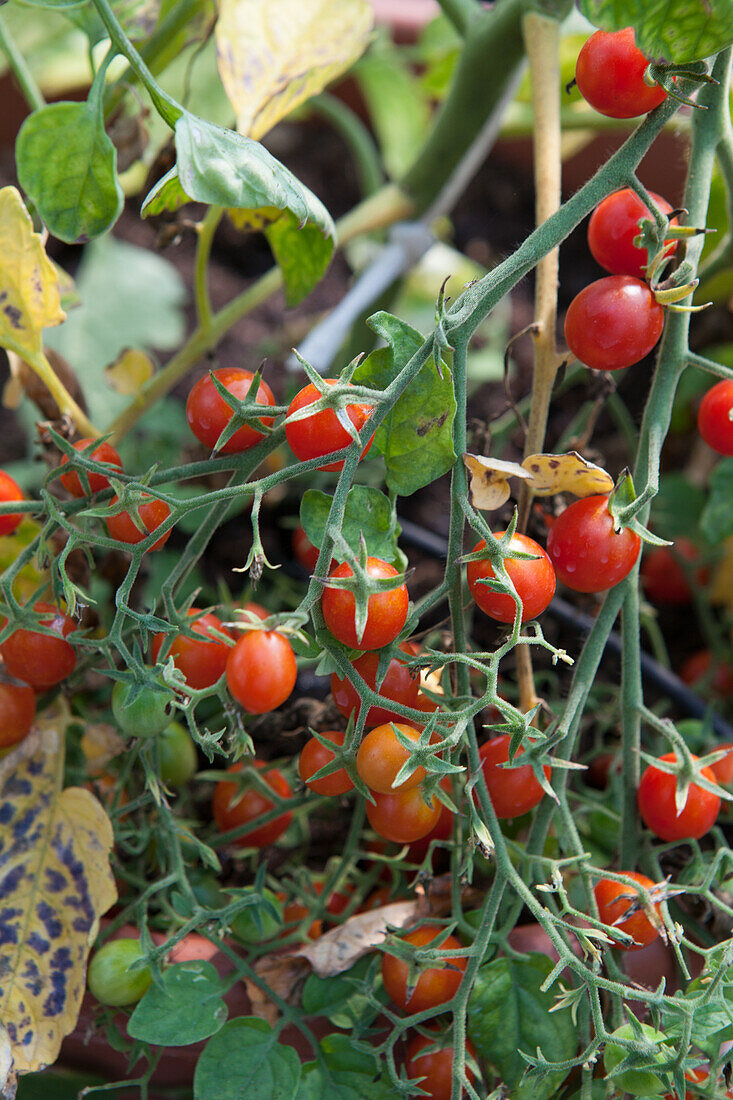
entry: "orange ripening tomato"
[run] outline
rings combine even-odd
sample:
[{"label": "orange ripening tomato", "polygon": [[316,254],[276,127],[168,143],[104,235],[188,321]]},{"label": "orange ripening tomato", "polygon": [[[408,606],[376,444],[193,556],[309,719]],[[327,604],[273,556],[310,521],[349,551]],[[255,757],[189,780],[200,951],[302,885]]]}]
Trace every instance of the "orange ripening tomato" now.
[{"label": "orange ripening tomato", "polygon": [[[0,503],[9,503],[25,499],[21,489],[12,477],[0,469]],[[22,521],[23,517],[22,513],[9,513],[0,516],[0,536],[7,535],[15,531]]]},{"label": "orange ripening tomato", "polygon": [[[428,1048],[435,1046],[439,1041],[439,1034],[436,1030],[430,1037],[415,1033],[408,1044],[405,1065],[407,1079],[417,1081],[421,1090],[427,1094],[429,1100],[451,1100],[454,1076],[454,1052],[452,1044],[423,1053]],[[475,1058],[475,1051],[469,1039],[465,1042],[466,1055]],[[475,1074],[467,1067],[467,1076],[472,1083],[475,1079]]]},{"label": "orange ripening tomato", "polygon": [[[216,784],[212,802],[213,816],[219,830],[224,833],[254,822],[274,808],[274,804],[259,788],[252,786],[239,790],[237,783],[223,780]],[[287,811],[231,842],[238,847],[262,848],[274,843],[286,831],[292,820],[292,812]],[[269,768],[263,762],[255,761],[255,767],[263,770],[262,778],[275,794],[284,799],[292,798],[292,791],[286,779],[277,768]],[[244,768],[240,761],[226,770],[231,773],[237,773]]]},{"label": "orange ripening tomato", "polygon": [[[103,442],[89,453],[87,457],[95,462],[110,466],[110,473],[117,473],[122,472],[122,464],[120,456],[116,449],[107,442]],[[86,495],[78,472],[73,470],[61,475],[61,484],[75,497],[80,498]],[[107,476],[97,473],[87,472],[90,493],[93,494],[111,487]],[[94,441],[89,438],[79,439],[73,446],[76,451],[85,451]],[[69,459],[65,454],[61,461],[61,466],[68,465]]]},{"label": "orange ripening tomato", "polygon": [[[451,1000],[457,991],[467,965],[467,957],[456,957],[422,971],[412,992],[408,996],[408,980],[409,970],[408,963],[387,952],[382,956],[382,974],[385,990],[391,1001],[400,1009],[413,1013],[439,1007]],[[402,941],[417,947],[423,947],[437,941],[434,946],[442,950],[460,950],[462,945],[453,935],[446,935],[435,926],[422,926],[404,936]]]},{"label": "orange ripening tomato", "polygon": [[[640,908],[624,920],[619,922],[619,918],[632,907],[638,895],[633,886],[627,885],[611,879],[602,879],[593,887],[600,918],[603,923],[615,927],[633,937],[636,942],[632,945],[616,943],[618,949],[626,951],[638,950],[646,946],[659,936],[659,930],[653,925],[644,909]],[[644,875],[630,871],[623,871],[626,875],[648,891],[654,886],[653,881]],[[659,904],[655,904],[654,909],[659,917],[660,911]]]},{"label": "orange ripening tomato", "polygon": [[281,705],[291,694],[297,678],[297,666],[294,653],[288,639],[275,631],[251,630],[243,634],[229,651],[226,667],[227,686],[233,696],[250,715],[266,713]]},{"label": "orange ripening tomato", "polygon": [[[188,685],[195,691],[210,687],[220,679],[225,670],[230,647],[211,634],[212,629],[230,636],[229,631],[224,628],[219,618],[208,611],[191,624],[191,630],[199,637],[191,638],[181,633],[174,637],[168,649],[167,657],[173,657],[175,666],[183,675]],[[161,633],[154,636],[151,648],[151,654],[154,664],[157,660],[167,635]],[[199,614],[200,609],[193,607],[186,612],[189,617]]]},{"label": "orange ripening tomato", "polygon": [[410,725],[401,722],[381,725],[367,733],[360,744],[356,760],[357,770],[361,779],[372,791],[382,794],[390,794],[396,790],[409,790],[418,786],[426,776],[425,767],[418,766],[413,773],[397,787],[393,786],[397,775],[409,757],[408,750],[401,745],[396,736],[395,729],[416,744],[421,736],[420,732]]},{"label": "orange ripening tomato", "polygon": [[[126,511],[107,517],[106,523],[110,537],[120,542],[131,544],[136,544],[144,540],[166,521],[170,515],[170,508],[165,502],[156,498],[143,499],[137,510],[145,531],[139,530],[130,514]],[[149,548],[151,552],[161,550],[170,537],[171,529],[169,529]],[[115,505],[118,501],[118,497],[114,496],[109,504]]]},{"label": "orange ripening tomato", "polygon": [[[304,746],[299,757],[298,768],[300,777],[310,789],[319,794],[327,796],[338,796],[353,789],[353,784],[346,770],[342,768],[323,778],[314,780],[310,777],[335,758],[335,754],[319,742],[316,738],[312,737]],[[320,736],[329,740],[339,746],[343,746],[344,732],[331,730],[322,732]]]},{"label": "orange ripening tomato", "polygon": [[442,803],[435,797],[429,804],[425,802],[421,787],[406,790],[401,789],[388,794],[372,793],[374,803],[367,801],[366,812],[369,823],[378,835],[387,840],[402,844],[409,844],[427,835],[437,824],[441,815]]}]

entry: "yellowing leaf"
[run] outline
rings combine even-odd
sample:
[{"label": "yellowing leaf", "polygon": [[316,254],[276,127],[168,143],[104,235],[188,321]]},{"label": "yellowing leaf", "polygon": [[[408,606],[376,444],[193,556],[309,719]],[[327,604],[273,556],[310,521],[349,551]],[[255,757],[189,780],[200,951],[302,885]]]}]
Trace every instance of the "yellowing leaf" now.
[{"label": "yellowing leaf", "polygon": [[221,0],[216,35],[219,72],[227,95],[235,110],[239,132],[258,140],[298,105],[317,93],[344,71],[362,54],[368,43],[373,21],[372,6],[363,0]]},{"label": "yellowing leaf", "polygon": [[125,749],[126,744],[112,725],[105,723],[89,723],[85,725],[81,741],[81,749],[87,761],[87,770],[90,776],[99,776],[103,774],[107,763]]},{"label": "yellowing leaf", "polygon": [[[16,560],[23,550],[27,548],[39,535],[42,526],[27,515],[16,530],[11,534],[0,537],[0,573],[4,573]],[[13,582],[13,595],[22,603],[29,601],[48,577],[48,570],[42,571],[38,568],[36,554],[20,570]]]},{"label": "yellowing leaf", "polygon": [[153,361],[147,353],[141,350],[133,348],[126,348],[119,355],[115,361],[106,367],[104,373],[107,384],[117,393],[125,395],[136,395],[141,388],[153,375],[155,368]]},{"label": "yellowing leaf", "polygon": [[234,226],[241,231],[250,231],[254,232],[262,230],[282,216],[283,211],[275,207],[262,207],[258,209],[242,209],[230,208],[227,212]]},{"label": "yellowing leaf", "polygon": [[34,232],[31,219],[16,188],[9,186],[0,189],[0,345],[22,354],[37,355],[41,350],[42,329],[60,324],[66,316],[61,307],[58,273],[46,254],[40,235]]},{"label": "yellowing leaf", "polygon": [[471,501],[475,507],[485,510],[494,510],[504,504],[510,497],[509,477],[518,477],[529,481],[532,476],[517,463],[467,453],[463,455],[464,463],[469,473],[469,486]]},{"label": "yellowing leaf", "polygon": [[613,488],[613,480],[609,474],[600,467],[586,460],[575,451],[561,455],[539,454],[528,456],[521,464],[530,474],[532,479],[530,488],[533,494],[539,496],[548,496],[563,492],[569,492],[578,497],[609,493]]},{"label": "yellowing leaf", "polygon": [[63,724],[56,715],[55,720],[38,726],[0,763],[0,817],[2,845],[0,863],[0,927],[2,931],[2,964],[0,968],[0,1015],[10,1039],[16,1073],[35,1071],[56,1061],[62,1040],[75,1026],[84,990],[87,957],[98,930],[99,918],[116,900],[116,891],[108,860],[113,841],[112,826],[98,801],[87,791],[80,788],[61,789],[63,770]]}]

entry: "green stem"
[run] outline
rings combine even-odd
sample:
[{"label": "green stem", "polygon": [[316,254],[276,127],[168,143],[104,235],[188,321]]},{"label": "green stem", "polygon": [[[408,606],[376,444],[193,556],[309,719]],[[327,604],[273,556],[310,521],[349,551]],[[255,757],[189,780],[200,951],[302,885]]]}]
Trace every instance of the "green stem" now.
[{"label": "green stem", "polygon": [[379,152],[370,132],[355,112],[334,95],[324,92],[309,101],[309,106],[330,123],[343,139],[348,146],[354,162],[359,180],[359,185],[362,196],[367,197],[377,192],[384,184],[384,173]]},{"label": "green stem", "polygon": [[480,14],[481,10],[478,0],[438,0],[443,13],[450,21],[459,33],[464,37],[471,22]]},{"label": "green stem", "polygon": [[212,310],[207,281],[208,264],[215,233],[224,212],[223,207],[211,206],[198,226],[198,233],[195,259],[194,278],[194,296],[199,327],[202,332],[207,332],[211,325],[212,319]]},{"label": "green stem", "polygon": [[0,48],[6,56],[10,67],[14,75],[22,93],[32,111],[38,110],[45,106],[45,100],[27,63],[9,31],[1,14],[0,15]]}]

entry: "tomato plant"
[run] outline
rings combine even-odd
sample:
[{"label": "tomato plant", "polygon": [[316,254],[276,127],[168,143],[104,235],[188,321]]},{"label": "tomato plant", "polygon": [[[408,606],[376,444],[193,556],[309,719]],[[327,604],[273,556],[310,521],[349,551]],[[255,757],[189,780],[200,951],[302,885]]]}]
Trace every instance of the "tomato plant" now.
[{"label": "tomato plant", "polygon": [[226,664],[226,681],[230,692],[246,711],[252,714],[261,714],[280,706],[290,695],[295,685],[297,674],[295,655],[287,638],[274,631],[250,630],[243,634],[229,652]]},{"label": "tomato plant", "polygon": [[644,76],[650,62],[636,46],[634,28],[628,27],[612,33],[598,30],[584,43],[577,60],[575,78],[583,98],[601,114],[614,118],[632,118],[648,112],[661,104],[666,98],[666,91],[658,85],[647,83]]},{"label": "tomato plant", "polygon": [[[219,831],[226,832],[251,825],[274,808],[274,803],[251,781],[241,789],[236,782],[223,780],[219,781],[215,788],[212,801],[213,816]],[[249,830],[232,842],[235,846],[262,848],[274,843],[288,828],[292,819],[292,812],[287,811],[268,822]],[[262,771],[261,781],[281,799],[288,799],[293,795],[289,783],[278,768],[267,768],[262,761],[256,761],[255,766]],[[244,769],[240,762],[228,768],[229,772],[236,774]]]},{"label": "tomato plant", "polygon": [[[508,543],[508,551],[531,555],[531,559],[505,559],[504,565],[522,603],[521,621],[535,618],[547,608],[555,591],[555,572],[546,552],[535,541],[524,535],[514,534]],[[490,560],[470,561],[467,567],[468,588],[476,604],[484,613],[501,622],[513,622],[516,614],[515,600],[508,594],[496,591],[483,582],[496,578]],[[473,554],[486,548],[486,540],[480,540],[473,548]],[[506,532],[500,532],[496,537],[501,538]]]},{"label": "tomato plant", "polygon": [[579,592],[603,592],[621,582],[634,567],[641,549],[641,538],[629,528],[617,531],[608,506],[608,497],[595,495],[579,500],[568,506],[560,515],[548,535],[547,552],[558,577],[567,587]]},{"label": "tomato plant", "polygon": [[612,275],[589,284],[573,299],[566,313],[564,331],[567,344],[574,356],[589,368],[605,371],[614,371],[637,363],[652,351],[660,338],[664,324],[664,311],[647,284],[635,277],[624,275]]},{"label": "tomato plant", "polygon": [[[643,773],[638,787],[638,799],[639,811],[646,826],[659,838],[667,841],[691,839],[698,839],[708,833],[716,821],[722,801],[718,795],[691,782],[681,809],[677,807],[675,799],[677,781],[676,776],[649,764]],[[711,768],[701,767],[700,776],[714,784],[715,776]],[[674,762],[678,759],[675,753],[666,753],[659,758],[660,762]],[[698,757],[692,756],[693,763]]]},{"label": "tomato plant", "polygon": [[[122,464],[120,456],[116,449],[108,442],[104,442],[93,448],[93,440],[89,438],[83,438],[74,443],[74,449],[81,452],[85,452],[85,456],[96,463],[109,465],[115,473],[122,471]],[[79,473],[74,470],[61,475],[61,482],[68,492],[75,497],[82,497],[86,495],[86,490],[83,486]],[[103,474],[88,472],[86,476],[90,493],[94,494],[110,487],[109,477]],[[68,464],[69,458],[65,454],[60,462],[62,467]]]},{"label": "tomato plant", "polygon": [[[357,632],[355,595],[351,591],[328,586],[327,582],[321,598],[321,606],[326,625],[336,639],[344,645],[354,649],[371,650],[382,648],[396,639],[406,622],[409,604],[409,598],[406,585],[402,584],[390,590],[373,593],[368,597],[366,622],[362,631]],[[366,573],[369,578],[380,580],[399,576],[397,570],[389,564],[377,558],[369,557],[366,563]],[[329,580],[353,577],[353,571],[349,563],[342,563],[329,573]]]}]

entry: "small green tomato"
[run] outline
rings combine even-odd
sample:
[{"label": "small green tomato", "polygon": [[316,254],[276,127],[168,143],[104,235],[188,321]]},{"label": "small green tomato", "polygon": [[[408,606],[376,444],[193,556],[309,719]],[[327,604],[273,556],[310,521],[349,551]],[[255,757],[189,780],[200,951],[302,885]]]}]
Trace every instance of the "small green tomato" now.
[{"label": "small green tomato", "polygon": [[176,788],[185,785],[196,772],[198,765],[195,746],[187,729],[178,722],[172,722],[163,730],[158,740],[161,779],[166,785]]},{"label": "small green tomato", "polygon": [[280,932],[283,922],[283,915],[282,904],[275,894],[266,887],[262,892],[262,896],[267,905],[260,903],[248,907],[236,916],[231,926],[231,934],[242,943],[255,944],[271,940]]},{"label": "small green tomato", "polygon": [[112,693],[112,711],[121,731],[129,737],[151,738],[161,734],[171,722],[170,710],[173,699],[172,695],[147,688],[143,688],[134,696],[134,685],[128,682],[116,681]]},{"label": "small green tomato", "polygon": [[122,938],[109,941],[98,950],[90,962],[87,977],[87,985],[92,994],[103,1004],[114,1007],[120,1007],[136,1003],[148,989],[152,980],[150,972],[147,967],[130,972],[129,967],[143,956],[139,940],[131,938]]},{"label": "small green tomato", "polygon": [[[636,1096],[659,1096],[668,1091],[668,1086],[654,1073],[649,1070],[628,1069],[610,1079],[618,1090]],[[605,1048],[604,1063],[606,1072],[609,1076],[614,1069],[627,1055],[627,1049],[608,1041]],[[659,1045],[665,1042],[667,1036],[648,1025],[642,1024],[642,1039],[647,1042]],[[630,1024],[624,1024],[613,1033],[614,1037],[630,1040],[635,1038],[634,1030]],[[660,1049],[649,1058],[661,1064],[669,1059],[670,1051]]]}]

